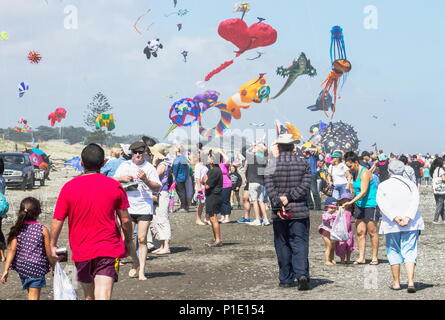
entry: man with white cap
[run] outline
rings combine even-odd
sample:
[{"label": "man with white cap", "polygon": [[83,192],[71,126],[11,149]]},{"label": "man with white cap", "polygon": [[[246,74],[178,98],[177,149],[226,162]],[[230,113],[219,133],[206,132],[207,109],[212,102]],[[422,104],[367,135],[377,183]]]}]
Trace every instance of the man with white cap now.
[{"label": "man with white cap", "polygon": [[388,170],[390,174],[390,178],[380,184],[377,193],[377,200],[382,216],[382,220],[379,233],[386,235],[386,252],[391,268],[393,279],[393,283],[390,288],[394,290],[400,290],[400,265],[404,262],[408,279],[408,293],[415,293],[416,291],[414,284],[414,274],[417,258],[417,247],[420,231],[424,229],[424,222],[418,209],[419,205],[419,192],[415,183],[403,176],[405,167],[404,163],[398,160],[394,160],[389,163]]},{"label": "man with white cap", "polygon": [[293,139],[291,134],[281,134],[274,144],[272,153],[279,156],[270,160],[265,173],[266,188],[271,202],[275,249],[277,256],[279,268],[279,287],[293,287],[297,284],[295,280],[298,280],[298,290],[309,290],[309,264],[308,260],[309,248],[309,210],[307,206],[307,195],[311,185],[311,169],[307,162],[294,154],[295,144],[300,142]]}]

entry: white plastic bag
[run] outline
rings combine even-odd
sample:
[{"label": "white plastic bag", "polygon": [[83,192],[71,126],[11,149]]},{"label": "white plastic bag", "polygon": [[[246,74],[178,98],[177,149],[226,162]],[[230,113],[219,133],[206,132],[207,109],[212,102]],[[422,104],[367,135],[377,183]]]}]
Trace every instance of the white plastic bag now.
[{"label": "white plastic bag", "polygon": [[333,223],[332,228],[330,234],[330,239],[334,241],[346,241],[350,239],[349,235],[347,223],[346,216],[342,207],[339,207],[339,212],[334,222]]},{"label": "white plastic bag", "polygon": [[77,296],[75,291],[69,279],[58,261],[55,266],[53,290],[54,290],[54,300],[77,300]]}]

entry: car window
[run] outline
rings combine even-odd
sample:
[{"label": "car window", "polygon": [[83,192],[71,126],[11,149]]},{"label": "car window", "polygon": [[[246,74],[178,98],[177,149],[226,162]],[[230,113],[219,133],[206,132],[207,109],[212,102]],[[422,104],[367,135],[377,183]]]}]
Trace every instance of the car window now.
[{"label": "car window", "polygon": [[3,156],[5,167],[10,166],[25,166],[25,157],[22,155],[5,155]]}]

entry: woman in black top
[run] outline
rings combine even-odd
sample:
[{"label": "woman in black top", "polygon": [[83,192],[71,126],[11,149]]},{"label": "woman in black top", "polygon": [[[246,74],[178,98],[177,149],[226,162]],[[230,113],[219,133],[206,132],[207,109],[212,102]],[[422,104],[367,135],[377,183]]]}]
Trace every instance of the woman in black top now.
[{"label": "woman in black top", "polygon": [[220,158],[220,155],[217,153],[213,153],[210,150],[208,160],[209,158],[209,170],[207,174],[207,180],[205,185],[206,205],[206,212],[209,216],[209,219],[211,223],[214,236],[214,241],[206,244],[209,247],[218,247],[222,246],[220,227],[217,216],[221,211],[221,202],[222,204],[221,194],[223,183],[223,179],[222,172],[217,162]]},{"label": "woman in black top", "polygon": [[234,204],[235,196],[238,203],[238,209],[241,209],[240,198],[240,193],[239,195],[240,188],[242,184],[242,178],[238,172],[236,166],[232,165],[231,164],[229,178],[231,179],[232,185],[232,193],[231,195],[232,209]]}]

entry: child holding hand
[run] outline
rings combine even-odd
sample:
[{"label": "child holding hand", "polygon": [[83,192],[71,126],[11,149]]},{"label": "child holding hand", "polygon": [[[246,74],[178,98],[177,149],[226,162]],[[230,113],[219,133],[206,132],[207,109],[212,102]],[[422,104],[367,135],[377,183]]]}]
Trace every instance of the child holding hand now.
[{"label": "child holding hand", "polygon": [[[352,251],[354,251],[356,247],[355,246],[354,236],[351,223],[351,219],[352,215],[350,205],[344,208],[343,214],[345,215],[348,232],[349,236],[349,240],[345,241],[339,241],[335,243],[335,254],[341,259],[341,263],[351,264],[352,262],[350,258]],[[345,193],[341,194],[338,200],[338,205],[341,206],[345,203],[349,201],[353,198],[351,194],[347,191]]]},{"label": "child holding hand", "polygon": [[325,243],[326,249],[324,255],[324,264],[330,266],[335,265],[336,263],[334,257],[335,241],[330,239],[330,233],[332,229],[332,225],[336,218],[337,214],[337,208],[336,199],[332,197],[328,197],[325,202],[325,210],[322,215],[322,223],[319,227],[319,231]]}]

